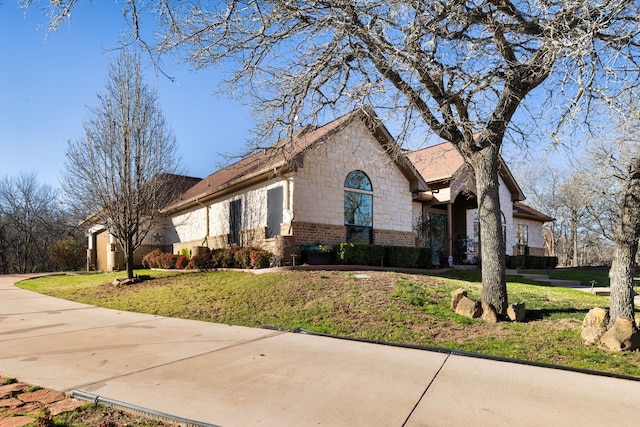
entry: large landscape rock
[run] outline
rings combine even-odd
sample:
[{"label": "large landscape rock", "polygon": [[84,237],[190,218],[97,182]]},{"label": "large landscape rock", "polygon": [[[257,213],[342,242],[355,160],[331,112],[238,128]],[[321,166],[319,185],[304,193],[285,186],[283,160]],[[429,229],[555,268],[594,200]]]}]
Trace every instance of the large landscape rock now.
[{"label": "large landscape rock", "polygon": [[461,298],[456,306],[455,311],[457,314],[465,316],[471,318],[476,318],[481,316],[482,312],[482,308],[480,302],[476,302],[472,300],[465,296]]},{"label": "large landscape rock", "polygon": [[640,348],[640,332],[635,328],[635,324],[632,319],[624,318],[617,318],[613,326],[600,338],[601,343],[607,348],[614,351],[632,351]]},{"label": "large landscape rock", "polygon": [[467,296],[467,291],[462,288],[457,289],[451,293],[452,298],[451,303],[451,308],[452,310],[456,310],[456,308],[459,302],[462,298]]},{"label": "large landscape rock", "polygon": [[510,320],[516,322],[522,322],[526,319],[526,315],[525,302],[520,303],[510,304],[507,309],[507,315]]},{"label": "large landscape rock", "polygon": [[598,343],[607,330],[607,328],[609,321],[609,311],[598,307],[597,307],[590,310],[584,318],[580,336],[587,345],[594,345]]},{"label": "large landscape rock", "polygon": [[488,323],[496,323],[498,322],[498,318],[495,309],[490,303],[483,301],[481,305],[482,309],[482,313],[481,318]]}]

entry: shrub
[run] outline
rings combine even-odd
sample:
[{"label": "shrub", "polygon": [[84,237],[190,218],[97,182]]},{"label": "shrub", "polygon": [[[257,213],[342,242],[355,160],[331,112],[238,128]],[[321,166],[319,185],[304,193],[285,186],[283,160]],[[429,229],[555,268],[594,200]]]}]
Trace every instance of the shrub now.
[{"label": "shrub", "polygon": [[164,253],[159,249],[155,249],[144,256],[142,260],[142,265],[146,268],[159,268],[159,266],[157,262],[159,257]]},{"label": "shrub", "polygon": [[247,269],[251,267],[250,253],[252,249],[251,247],[241,247],[235,251],[233,255],[234,265],[239,268]]},{"label": "shrub", "polygon": [[252,247],[250,253],[250,263],[252,268],[257,269],[262,268],[266,268],[270,266],[271,259],[274,255],[270,252],[261,248],[256,247]]},{"label": "shrub", "polygon": [[214,249],[211,254],[211,259],[213,268],[230,268],[234,267],[235,260],[234,259],[234,255],[230,249]]},{"label": "shrub", "polygon": [[175,268],[180,269],[185,269],[189,265],[190,259],[186,256],[182,254],[181,254],[177,256],[175,264]]},{"label": "shrub", "polygon": [[335,256],[337,264],[360,265],[368,265],[377,266],[381,264],[381,258],[384,257],[382,261],[383,266],[407,268],[428,268],[432,267],[432,249],[425,247],[397,246],[387,246],[356,243],[341,243],[334,246]]},{"label": "shrub", "polygon": [[162,269],[175,269],[176,265],[176,261],[178,256],[170,253],[163,253],[158,257],[158,261],[157,262]]},{"label": "shrub", "polygon": [[420,248],[416,247],[392,246],[387,246],[385,257],[385,265],[390,267],[413,268],[418,267],[418,257]]},{"label": "shrub", "polygon": [[380,257],[384,256],[385,250],[384,246],[359,243],[342,243],[334,245],[334,249],[336,262],[340,264],[357,265],[380,265]]},{"label": "shrub", "polygon": [[203,254],[196,255],[191,257],[188,264],[188,268],[191,269],[207,270],[211,268],[215,268],[212,262],[211,254],[207,253]]},{"label": "shrub", "polygon": [[511,269],[523,268],[526,269],[537,269],[556,268],[558,261],[558,257],[547,257],[528,255],[517,255],[515,256],[506,256],[506,268]]}]

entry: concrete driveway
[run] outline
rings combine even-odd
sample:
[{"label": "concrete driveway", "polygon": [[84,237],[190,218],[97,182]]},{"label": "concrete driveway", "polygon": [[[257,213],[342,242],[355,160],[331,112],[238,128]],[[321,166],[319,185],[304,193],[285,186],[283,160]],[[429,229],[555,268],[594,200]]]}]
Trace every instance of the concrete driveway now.
[{"label": "concrete driveway", "polygon": [[637,425],[640,400],[640,382],[568,371],[417,349],[403,348],[288,332],[240,327],[111,310],[52,298],[16,288],[13,284],[25,276],[0,276],[0,373],[17,378],[22,381],[65,392],[73,390],[212,425],[225,426],[457,426],[465,425],[502,426]]}]

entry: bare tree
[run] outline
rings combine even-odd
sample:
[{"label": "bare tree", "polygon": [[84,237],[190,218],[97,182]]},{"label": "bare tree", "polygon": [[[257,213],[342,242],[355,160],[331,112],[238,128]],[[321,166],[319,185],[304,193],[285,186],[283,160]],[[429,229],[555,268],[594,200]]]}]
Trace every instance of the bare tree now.
[{"label": "bare tree", "polygon": [[610,279],[611,293],[610,326],[614,324],[616,319],[620,317],[635,320],[635,313],[633,279],[633,274],[638,247],[638,240],[640,236],[640,158],[636,157],[630,160],[628,175],[626,182],[623,201],[620,208],[620,218],[615,237],[616,248],[609,275]]},{"label": "bare tree", "polygon": [[159,210],[176,196],[175,191],[181,189],[180,185],[172,185],[179,167],[175,138],[165,121],[161,112],[156,93],[143,80],[138,56],[122,49],[119,59],[111,65],[104,93],[98,96],[98,102],[84,123],[84,135],[77,140],[69,142],[63,178],[63,189],[74,206],[96,223],[104,225],[114,236],[124,253],[129,278],[133,278],[133,253],[142,244],[151,227],[160,215]]},{"label": "bare tree", "polygon": [[[507,292],[504,272],[505,256],[498,196],[499,151],[517,109],[534,89],[548,82],[551,119],[560,128],[567,122],[562,118],[590,110],[589,97],[614,96],[638,83],[637,53],[639,4],[630,0],[581,0],[519,1],[499,0],[443,1],[373,0],[269,1],[229,0],[217,2],[144,2],[128,0],[122,10],[129,19],[132,38],[159,55],[172,50],[182,53],[198,67],[208,67],[224,61],[235,61],[235,70],[228,82],[231,88],[254,97],[256,110],[262,119],[257,134],[264,136],[293,131],[299,121],[317,121],[323,112],[369,105],[394,113],[403,127],[400,138],[422,123],[456,147],[475,174],[482,245],[483,300],[494,306],[500,315],[507,309]],[[152,8],[158,21],[158,40],[151,44],[141,38],[142,7]],[[46,1],[53,26],[68,15],[76,0]],[[21,0],[27,7],[33,0]]]},{"label": "bare tree", "polygon": [[614,257],[609,274],[611,291],[610,327],[618,317],[634,319],[635,313],[633,279],[640,235],[640,132],[640,111],[633,100],[625,104],[629,111],[626,117],[619,117],[613,132],[609,129],[603,130],[602,138],[594,139],[588,146],[583,174],[592,177],[591,191],[596,195],[596,203],[590,203],[591,216],[603,234],[615,243]]},{"label": "bare tree", "polygon": [[567,178],[559,188],[558,195],[559,201],[562,207],[567,225],[569,249],[568,253],[569,265],[575,267],[581,265],[579,248],[580,234],[581,229],[584,230],[587,207],[591,201],[592,195],[589,186],[589,178],[580,172],[576,172]]},{"label": "bare tree", "polygon": [[48,254],[48,248],[57,240],[65,237],[69,229],[65,225],[57,193],[54,189],[47,185],[39,183],[34,173],[23,173],[16,177],[6,177],[0,180],[0,273],[40,271],[49,271],[52,267]]}]

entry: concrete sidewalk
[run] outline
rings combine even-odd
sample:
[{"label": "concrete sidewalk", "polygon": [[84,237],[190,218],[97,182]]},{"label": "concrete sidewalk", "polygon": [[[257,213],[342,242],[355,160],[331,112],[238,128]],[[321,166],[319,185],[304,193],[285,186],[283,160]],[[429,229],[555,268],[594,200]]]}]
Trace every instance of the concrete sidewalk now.
[{"label": "concrete sidewalk", "polygon": [[25,276],[0,276],[0,372],[26,382],[61,391],[76,390],[188,419],[219,426],[458,426],[462,425],[499,426],[637,425],[640,400],[640,382],[429,351],[395,347],[278,331],[230,326],[110,310],[61,300],[18,289],[12,284]]}]

